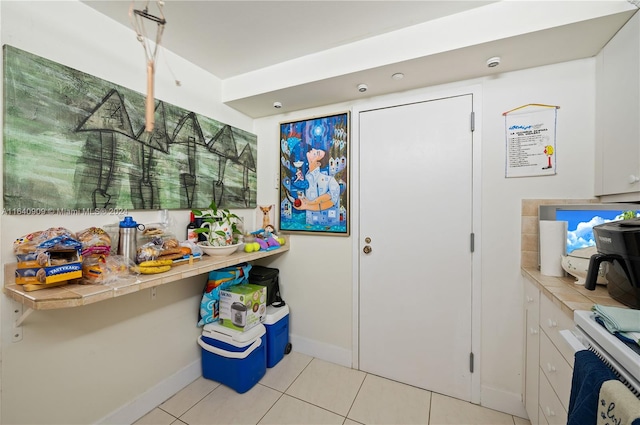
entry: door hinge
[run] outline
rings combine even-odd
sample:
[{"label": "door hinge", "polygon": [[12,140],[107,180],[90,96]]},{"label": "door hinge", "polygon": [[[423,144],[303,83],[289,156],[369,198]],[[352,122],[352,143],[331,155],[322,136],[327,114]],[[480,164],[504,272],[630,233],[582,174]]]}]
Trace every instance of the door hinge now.
[{"label": "door hinge", "polygon": [[470,354],[470,363],[469,365],[470,369],[470,373],[473,373],[474,371],[474,355],[472,351]]},{"label": "door hinge", "polygon": [[475,235],[476,234],[472,233],[470,235],[470,250],[473,254],[474,251],[475,245]]},{"label": "door hinge", "polygon": [[471,120],[470,125],[471,131],[472,133],[475,129],[475,112],[472,111],[471,114]]}]

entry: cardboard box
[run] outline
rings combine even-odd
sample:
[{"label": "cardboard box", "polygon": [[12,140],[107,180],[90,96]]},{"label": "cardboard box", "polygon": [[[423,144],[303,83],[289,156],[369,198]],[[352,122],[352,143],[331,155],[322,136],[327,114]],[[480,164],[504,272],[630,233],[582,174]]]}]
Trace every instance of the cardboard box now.
[{"label": "cardboard box", "polygon": [[74,263],[82,263],[81,248],[74,248],[72,249],[56,250],[56,249],[39,252],[33,252],[22,254],[16,254],[18,269],[48,267],[59,266]]},{"label": "cardboard box", "polygon": [[266,304],[267,294],[266,287],[252,284],[240,284],[220,291],[219,314],[219,320],[221,325],[235,330],[244,331],[248,330],[257,325],[264,322],[266,314]]},{"label": "cardboard box", "polygon": [[38,284],[50,284],[65,281],[82,277],[82,262],[75,262],[72,263],[48,267],[44,267],[24,268],[16,269],[15,276],[15,284],[27,284],[31,283]]}]

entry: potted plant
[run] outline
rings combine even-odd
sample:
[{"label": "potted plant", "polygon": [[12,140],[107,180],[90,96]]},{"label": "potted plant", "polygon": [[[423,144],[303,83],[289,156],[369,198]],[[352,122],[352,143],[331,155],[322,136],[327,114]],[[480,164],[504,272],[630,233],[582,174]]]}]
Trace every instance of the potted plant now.
[{"label": "potted plant", "polygon": [[237,223],[241,220],[238,216],[232,213],[227,209],[218,208],[214,200],[212,200],[207,210],[202,211],[195,209],[192,210],[195,216],[203,218],[203,225],[199,228],[195,229],[195,233],[202,233],[206,235],[209,245],[214,246],[225,246],[234,245],[239,242],[238,237],[241,233],[237,227]]}]

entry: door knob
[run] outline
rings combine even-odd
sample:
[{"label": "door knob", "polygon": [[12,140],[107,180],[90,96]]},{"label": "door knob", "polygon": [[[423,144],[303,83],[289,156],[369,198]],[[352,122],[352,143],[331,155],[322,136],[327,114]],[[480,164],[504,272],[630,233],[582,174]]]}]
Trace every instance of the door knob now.
[{"label": "door knob", "polygon": [[369,254],[372,250],[371,246],[367,245],[365,245],[363,249],[363,251],[365,254]]}]

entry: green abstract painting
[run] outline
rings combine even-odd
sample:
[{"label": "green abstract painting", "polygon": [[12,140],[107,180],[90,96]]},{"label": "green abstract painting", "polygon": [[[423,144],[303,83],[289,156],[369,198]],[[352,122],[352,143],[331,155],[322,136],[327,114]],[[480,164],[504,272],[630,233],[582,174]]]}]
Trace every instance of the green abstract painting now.
[{"label": "green abstract painting", "polygon": [[3,141],[4,211],[9,213],[32,209],[39,211],[110,209],[137,210],[206,208],[213,199],[218,206],[225,208],[256,208],[256,184],[257,136],[157,99],[155,103],[155,129],[151,132],[144,131],[145,95],[4,44],[4,124]]}]

